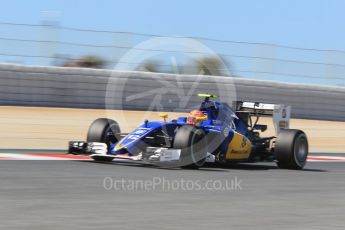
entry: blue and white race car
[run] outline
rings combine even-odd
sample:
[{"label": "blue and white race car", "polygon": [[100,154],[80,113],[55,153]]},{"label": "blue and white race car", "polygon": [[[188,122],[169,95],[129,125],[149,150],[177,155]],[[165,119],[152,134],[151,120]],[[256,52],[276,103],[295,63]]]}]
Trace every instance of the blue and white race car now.
[{"label": "blue and white race car", "polygon": [[[199,94],[203,99],[199,109],[191,111],[188,115],[175,120],[167,121],[168,114],[160,114],[164,121],[146,121],[131,133],[121,133],[120,126],[116,121],[106,118],[96,119],[89,128],[86,141],[70,141],[68,153],[88,155],[96,161],[109,162],[115,159],[121,159],[132,160],[167,167],[179,167],[196,169],[203,166],[207,162],[224,164],[232,162],[276,161],[279,168],[294,169],[302,169],[305,165],[308,153],[308,139],[302,130],[289,129],[290,110],[289,106],[251,102],[235,101],[232,109],[228,104],[213,100],[217,96],[209,94]],[[261,133],[267,129],[267,125],[258,124],[259,116],[272,116],[277,136],[261,137]]]}]

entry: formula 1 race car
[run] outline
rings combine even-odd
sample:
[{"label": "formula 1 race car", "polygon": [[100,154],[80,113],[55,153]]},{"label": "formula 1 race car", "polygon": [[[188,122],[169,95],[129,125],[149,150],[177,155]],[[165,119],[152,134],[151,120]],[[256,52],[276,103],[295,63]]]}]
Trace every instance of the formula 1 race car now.
[{"label": "formula 1 race car", "polygon": [[[229,162],[242,162],[275,161],[280,168],[291,169],[302,169],[305,165],[308,153],[308,141],[304,131],[293,129],[288,129],[291,110],[290,106],[239,101],[233,102],[233,109],[226,103],[212,100],[217,96],[209,94],[199,94],[203,99],[199,109],[191,111],[186,117],[180,117],[175,120],[167,121],[168,114],[160,114],[164,121],[146,121],[131,133],[121,133],[120,126],[116,121],[106,118],[96,119],[89,128],[86,141],[70,141],[68,153],[88,155],[96,161],[109,162],[115,159],[123,159],[130,160],[167,167],[199,168],[206,162],[225,164]],[[261,133],[267,130],[267,125],[258,124],[260,116],[272,116],[277,136],[261,137]]]}]

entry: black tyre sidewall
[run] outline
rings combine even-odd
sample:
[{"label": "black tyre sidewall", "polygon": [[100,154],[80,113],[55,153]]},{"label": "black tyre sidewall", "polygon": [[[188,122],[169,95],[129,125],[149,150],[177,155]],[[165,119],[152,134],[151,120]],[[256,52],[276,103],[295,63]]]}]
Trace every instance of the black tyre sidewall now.
[{"label": "black tyre sidewall", "polygon": [[[281,130],[276,140],[275,146],[275,150],[274,150],[276,154],[277,164],[280,168],[293,169],[301,169],[305,166],[306,162],[306,158],[308,154],[309,149],[308,148],[308,142],[306,134],[302,130],[288,129],[286,130]],[[305,142],[307,155],[302,159],[298,159],[296,148],[298,148],[301,141]]]},{"label": "black tyre sidewall", "polygon": [[104,156],[105,157],[101,156],[93,156],[92,159],[98,162],[110,162],[114,159],[113,158]]},{"label": "black tyre sidewall", "polygon": [[[117,122],[113,120],[106,118],[101,118],[97,119],[90,125],[87,136],[87,142],[98,142],[105,143],[109,146],[114,143],[118,141],[118,137],[114,134],[117,134],[121,132],[120,128]],[[114,135],[114,139],[111,141],[107,139],[107,132],[111,130],[112,131]]]},{"label": "black tyre sidewall", "polygon": [[206,136],[204,131],[193,126],[181,126],[177,132],[174,138],[173,147],[175,149],[181,149],[181,152],[179,166],[183,168],[192,169],[196,169],[202,166],[205,162],[207,155],[207,147]]}]

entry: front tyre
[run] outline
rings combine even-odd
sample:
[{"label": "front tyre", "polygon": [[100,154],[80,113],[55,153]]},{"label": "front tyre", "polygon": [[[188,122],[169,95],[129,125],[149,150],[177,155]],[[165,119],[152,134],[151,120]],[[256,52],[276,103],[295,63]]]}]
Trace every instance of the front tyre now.
[{"label": "front tyre", "polygon": [[207,147],[206,136],[204,131],[193,126],[183,126],[178,129],[174,138],[173,145],[173,149],[181,149],[180,161],[179,163],[181,168],[190,169],[197,169],[201,167],[205,163],[207,155]]},{"label": "front tyre", "polygon": [[114,159],[112,157],[100,156],[92,156],[92,159],[97,162],[110,162]]},{"label": "front tyre", "polygon": [[[90,125],[87,136],[87,142],[96,142],[105,143],[107,146],[108,151],[110,147],[110,146],[115,143],[119,141],[119,135],[121,132],[120,128],[117,122],[113,120],[105,118],[100,118],[98,119],[97,119]],[[114,159],[112,157],[102,156],[93,156],[92,159],[98,162],[110,162]]]},{"label": "front tyre", "polygon": [[308,154],[308,142],[306,134],[302,130],[289,129],[285,129],[280,132],[277,137],[275,145],[275,150],[274,150],[276,154],[277,164],[279,168],[290,169],[303,169],[306,163]]},{"label": "front tyre", "polygon": [[98,118],[90,125],[87,136],[87,142],[98,142],[105,143],[109,146],[115,143],[118,142],[119,138],[118,138],[121,131],[119,126],[117,122],[113,120],[106,118]]}]

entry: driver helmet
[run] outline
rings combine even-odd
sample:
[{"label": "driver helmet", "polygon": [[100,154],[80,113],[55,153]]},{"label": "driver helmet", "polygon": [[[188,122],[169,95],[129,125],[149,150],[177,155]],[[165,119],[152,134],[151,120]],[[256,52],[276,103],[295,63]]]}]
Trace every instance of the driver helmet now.
[{"label": "driver helmet", "polygon": [[188,115],[187,120],[187,124],[192,125],[196,125],[200,122],[204,120],[207,120],[207,117],[202,111],[198,110],[192,110]]}]

